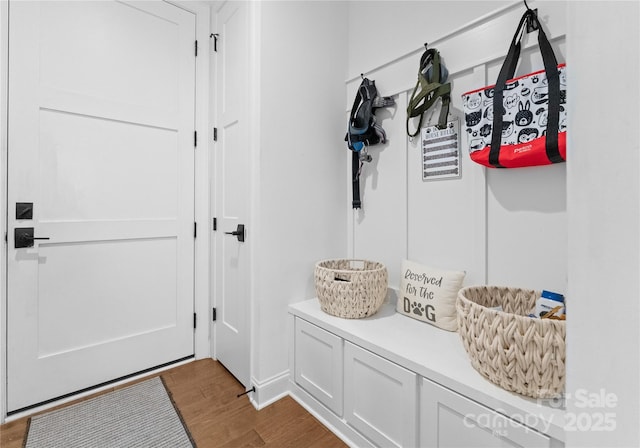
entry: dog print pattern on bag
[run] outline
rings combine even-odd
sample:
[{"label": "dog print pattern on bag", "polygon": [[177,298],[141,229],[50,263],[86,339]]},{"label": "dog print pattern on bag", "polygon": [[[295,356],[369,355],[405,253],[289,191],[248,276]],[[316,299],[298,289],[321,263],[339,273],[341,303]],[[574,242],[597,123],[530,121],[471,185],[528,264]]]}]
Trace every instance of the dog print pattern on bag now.
[{"label": "dog print pattern on bag", "polygon": [[482,116],[482,112],[480,111],[475,111],[477,112],[472,112],[468,114],[465,114],[465,118],[466,124],[468,128],[471,128],[475,126],[479,123],[481,122]]},{"label": "dog print pattern on bag", "polygon": [[466,97],[465,98],[465,110],[471,111],[476,110],[481,107],[482,101],[482,97],[480,92],[476,92],[478,93],[471,94]]},{"label": "dog print pattern on bag", "polygon": [[[502,113],[503,117],[502,137],[501,141],[503,145],[510,145],[526,143],[545,135],[548,122],[548,82],[543,71],[534,75],[523,77],[507,83],[503,95]],[[478,151],[491,144],[491,133],[494,111],[493,103],[494,87],[462,95],[467,134],[470,142],[469,147],[470,152]],[[560,99],[561,105],[566,105],[566,66],[562,65],[558,69],[560,81]],[[560,132],[566,131],[566,106],[560,106],[559,128]]]}]

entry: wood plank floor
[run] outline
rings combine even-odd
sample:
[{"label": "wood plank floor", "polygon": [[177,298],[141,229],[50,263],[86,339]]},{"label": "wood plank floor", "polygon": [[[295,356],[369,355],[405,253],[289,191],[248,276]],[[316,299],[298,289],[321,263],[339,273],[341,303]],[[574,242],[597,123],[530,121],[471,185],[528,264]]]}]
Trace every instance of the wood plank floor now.
[{"label": "wood plank floor", "polygon": [[[214,360],[207,359],[192,362],[160,373],[164,380],[198,448],[221,447],[225,448],[248,447],[286,447],[323,448],[344,447],[347,446],[290,397],[286,397],[259,411],[255,410],[246,396],[236,398],[244,389],[227,370]],[[28,421],[26,417],[0,426],[0,448],[22,448]]]}]

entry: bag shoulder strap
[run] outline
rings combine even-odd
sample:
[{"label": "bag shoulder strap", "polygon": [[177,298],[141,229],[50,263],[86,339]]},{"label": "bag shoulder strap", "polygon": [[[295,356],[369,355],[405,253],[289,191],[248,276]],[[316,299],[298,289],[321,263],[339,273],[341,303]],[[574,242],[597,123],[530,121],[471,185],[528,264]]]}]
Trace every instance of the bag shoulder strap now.
[{"label": "bag shoulder strap", "polygon": [[[542,28],[534,10],[527,9],[520,21],[510,45],[508,53],[502,66],[494,90],[493,103],[494,111],[502,111],[503,103],[503,94],[507,80],[514,78],[516,66],[520,55],[522,34],[524,33],[524,24],[529,21],[538,27],[538,45],[541,52],[548,83],[548,118],[546,140],[546,151],[548,159],[555,164],[563,161],[559,151],[558,140],[560,105],[560,84],[556,58],[552,48]],[[501,113],[494,113],[492,128],[492,137],[489,156],[489,162],[493,167],[502,168],[499,162],[499,156],[501,144],[502,124],[503,119]]]}]

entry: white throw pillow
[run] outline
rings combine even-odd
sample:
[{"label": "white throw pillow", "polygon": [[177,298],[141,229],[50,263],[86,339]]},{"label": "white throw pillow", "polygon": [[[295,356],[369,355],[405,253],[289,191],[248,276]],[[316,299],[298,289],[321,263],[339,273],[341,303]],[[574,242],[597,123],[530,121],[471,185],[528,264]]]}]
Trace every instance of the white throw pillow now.
[{"label": "white throw pillow", "polygon": [[457,331],[456,299],[458,292],[461,288],[465,275],[464,271],[452,271],[435,268],[404,260],[402,264],[400,287],[397,304],[397,312],[419,320],[424,321],[443,329],[450,331]]}]

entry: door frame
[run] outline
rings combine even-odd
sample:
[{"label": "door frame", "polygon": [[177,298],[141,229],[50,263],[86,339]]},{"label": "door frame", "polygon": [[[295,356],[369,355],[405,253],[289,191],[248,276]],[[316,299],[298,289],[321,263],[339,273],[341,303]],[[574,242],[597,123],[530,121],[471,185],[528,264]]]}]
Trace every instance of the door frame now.
[{"label": "door frame", "polygon": [[[210,179],[208,142],[212,140],[209,122],[209,70],[210,48],[209,42],[210,26],[209,22],[210,8],[208,4],[192,1],[164,1],[194,14],[196,21],[196,37],[198,44],[195,73],[195,125],[198,136],[198,144],[194,154],[195,219],[199,229],[195,240],[194,269],[194,312],[199,316],[194,336],[194,349],[195,359],[211,357],[209,341],[210,295],[210,287],[209,276],[211,263],[210,244],[211,234],[208,230],[211,219],[209,183]],[[8,73],[9,1],[0,1],[0,180],[0,236],[3,240],[7,232],[7,178],[8,146],[7,133],[8,107]],[[0,248],[0,424],[6,421],[6,408],[7,342],[6,337],[7,309],[7,241],[1,241]]]}]

